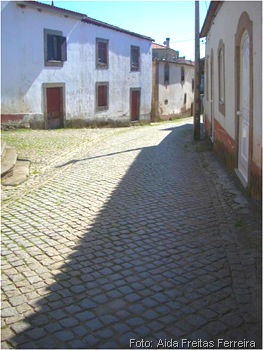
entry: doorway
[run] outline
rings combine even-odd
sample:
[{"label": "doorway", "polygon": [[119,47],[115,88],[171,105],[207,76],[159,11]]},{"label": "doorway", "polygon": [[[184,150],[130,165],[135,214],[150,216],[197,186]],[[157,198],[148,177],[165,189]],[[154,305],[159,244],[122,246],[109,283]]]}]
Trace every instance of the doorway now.
[{"label": "doorway", "polygon": [[132,87],[131,92],[131,112],[131,122],[137,121],[139,120],[140,112],[140,89],[133,89]]},{"label": "doorway", "polygon": [[242,176],[246,184],[248,183],[248,174],[249,152],[249,141],[250,119],[250,42],[249,35],[247,31],[245,31],[241,39],[240,46],[240,70],[239,74],[240,78],[239,89],[239,97],[240,95],[238,117],[239,117],[238,128],[238,168],[239,172]]},{"label": "doorway", "polygon": [[55,129],[63,127],[64,107],[64,86],[53,85],[49,84],[45,84],[44,87],[45,109],[45,128],[48,129]]}]

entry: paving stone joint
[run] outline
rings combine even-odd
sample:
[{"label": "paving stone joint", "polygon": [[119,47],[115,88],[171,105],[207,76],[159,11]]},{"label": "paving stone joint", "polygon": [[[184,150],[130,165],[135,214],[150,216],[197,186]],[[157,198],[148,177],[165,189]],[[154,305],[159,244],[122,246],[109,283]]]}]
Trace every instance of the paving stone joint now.
[{"label": "paving stone joint", "polygon": [[169,348],[168,340],[173,341],[174,348],[187,348],[200,342],[227,348],[230,341],[255,341],[255,347],[261,350],[261,212],[243,192],[203,141],[197,142],[192,141],[192,120],[186,120],[120,129],[40,131],[3,131],[3,138],[22,144],[29,143],[30,147],[20,149],[21,156],[31,160],[29,179],[17,187],[4,186],[2,206],[2,348],[137,348],[142,340],[160,348]]}]

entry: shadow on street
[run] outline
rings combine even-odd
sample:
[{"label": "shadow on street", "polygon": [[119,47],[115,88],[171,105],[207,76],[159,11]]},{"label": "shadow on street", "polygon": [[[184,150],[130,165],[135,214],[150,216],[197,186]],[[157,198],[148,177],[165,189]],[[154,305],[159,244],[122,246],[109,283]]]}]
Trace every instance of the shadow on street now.
[{"label": "shadow on street", "polygon": [[[222,204],[212,191],[208,176],[198,158],[192,138],[192,125],[184,125],[172,129],[170,134],[157,146],[127,150],[89,158],[75,159],[58,167],[72,166],[64,170],[74,176],[81,162],[82,169],[93,165],[89,161],[105,156],[105,162],[112,157],[128,156],[130,151],[141,151],[97,216],[96,221],[81,233],[81,237],[63,265],[55,276],[56,282],[48,286],[48,293],[39,300],[35,313],[23,320],[24,327],[11,341],[16,348],[126,348],[135,347],[135,341],[146,340],[154,347],[161,347],[161,342],[172,338],[180,348],[183,338],[190,342],[183,344],[186,349],[193,340],[210,341],[217,347],[218,339],[233,340],[255,340],[259,349],[261,345],[257,321],[247,321],[240,306],[253,307],[246,292],[237,299],[233,276],[234,271],[228,255],[238,256],[235,243],[222,241],[218,228],[224,218],[218,216],[218,209]],[[245,282],[240,272],[240,290],[244,288]],[[233,223],[224,222],[227,228]],[[86,192],[84,188],[82,201]]]}]

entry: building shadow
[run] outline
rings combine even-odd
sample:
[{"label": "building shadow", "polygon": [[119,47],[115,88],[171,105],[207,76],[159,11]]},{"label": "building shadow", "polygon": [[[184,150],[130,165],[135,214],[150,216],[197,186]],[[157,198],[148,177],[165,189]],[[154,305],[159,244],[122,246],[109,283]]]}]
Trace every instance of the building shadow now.
[{"label": "building shadow", "polygon": [[[35,312],[23,320],[23,327],[11,341],[13,348],[124,348],[136,347],[135,341],[147,340],[155,348],[160,340],[174,339],[179,342],[180,338],[211,340],[218,335],[218,328],[208,327],[211,322],[215,325],[223,308],[232,308],[236,306],[236,299],[230,294],[231,276],[226,264],[226,255],[217,235],[217,219],[212,200],[207,194],[207,184],[202,175],[203,169],[196,155],[192,150],[192,125],[184,125],[172,129],[170,134],[158,145],[141,149],[138,156],[97,215],[95,222],[81,232],[76,232],[76,237],[81,234],[81,238],[55,276],[56,282],[48,286],[48,293],[39,300]],[[91,159],[85,158],[72,161],[71,173],[75,175],[76,167],[81,161],[82,167],[92,166]],[[230,324],[228,329],[221,329],[221,332],[230,336],[232,329]],[[103,156],[107,158],[122,154],[117,152]],[[125,151],[122,155],[128,156],[130,151]],[[205,315],[208,305],[210,312]],[[223,305],[222,298],[228,301]],[[239,332],[235,338],[241,338]],[[83,220],[80,214],[79,221]]]}]

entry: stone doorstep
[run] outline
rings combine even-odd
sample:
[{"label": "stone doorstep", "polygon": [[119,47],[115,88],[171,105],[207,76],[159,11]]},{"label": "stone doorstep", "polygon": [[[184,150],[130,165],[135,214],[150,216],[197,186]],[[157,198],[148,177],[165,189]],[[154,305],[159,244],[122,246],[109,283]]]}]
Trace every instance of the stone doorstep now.
[{"label": "stone doorstep", "polygon": [[17,152],[15,148],[13,147],[5,146],[3,153],[3,158],[1,155],[1,178],[7,175],[9,174],[7,173],[12,173],[12,169],[13,169],[16,163],[17,159]]},{"label": "stone doorstep", "polygon": [[2,185],[5,186],[15,186],[20,184],[27,180],[27,179],[29,175],[29,171],[30,161],[28,160],[23,160],[19,159],[21,160],[17,160],[16,164],[14,165],[12,175],[9,177],[2,179]]}]

